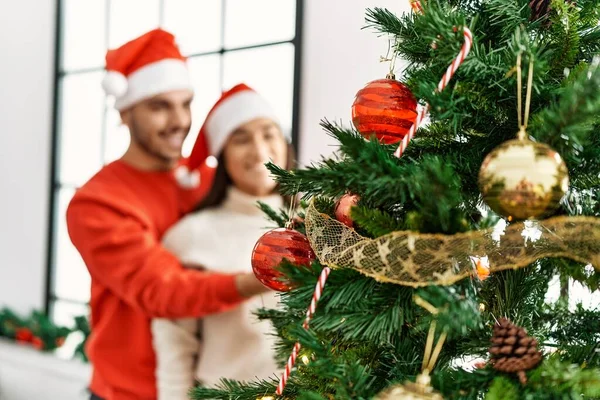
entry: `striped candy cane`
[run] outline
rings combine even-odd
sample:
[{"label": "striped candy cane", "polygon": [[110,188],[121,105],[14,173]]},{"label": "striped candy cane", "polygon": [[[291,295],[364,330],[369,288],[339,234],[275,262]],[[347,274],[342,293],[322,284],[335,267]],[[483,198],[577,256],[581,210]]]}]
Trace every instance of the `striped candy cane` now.
[{"label": "striped candy cane", "polygon": [[[329,267],[324,267],[320,275],[314,291],[312,299],[303,324],[304,329],[308,329],[310,321],[316,310],[317,304],[322,294],[328,277],[331,271]],[[296,342],[280,379],[276,392],[277,396],[282,394],[295,363],[301,347],[300,342]]]},{"label": "striped candy cane", "polygon": [[410,0],[410,4],[413,11],[423,14],[423,9],[421,4],[419,0]]},{"label": "striped candy cane", "polygon": [[[437,91],[440,92],[447,86],[451,79],[470,51],[472,44],[472,32],[465,26],[463,29],[464,43],[458,55],[447,69],[446,72],[438,84]],[[401,157],[418,128],[426,116],[429,110],[429,105],[426,105],[423,109],[418,111],[417,117],[414,123],[411,127],[408,133],[404,137],[394,154],[397,157]]]}]

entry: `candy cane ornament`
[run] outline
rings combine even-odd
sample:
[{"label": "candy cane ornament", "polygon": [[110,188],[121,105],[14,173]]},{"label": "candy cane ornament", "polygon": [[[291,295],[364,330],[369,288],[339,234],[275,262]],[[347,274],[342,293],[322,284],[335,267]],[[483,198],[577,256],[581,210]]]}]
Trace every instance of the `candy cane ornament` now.
[{"label": "candy cane ornament", "polygon": [[[317,304],[322,295],[327,279],[331,271],[329,267],[324,267],[316,284],[312,299],[303,324],[304,329],[308,329],[310,321],[316,310]],[[278,385],[276,392],[277,396],[282,394],[295,363],[301,347],[299,340],[294,346]]]},{"label": "candy cane ornament", "polygon": [[421,3],[420,4],[419,0],[410,0],[410,5],[414,12],[421,13],[421,14],[423,13],[423,9]]},{"label": "candy cane ornament", "polygon": [[[445,74],[440,81],[437,88],[437,92],[441,92],[449,83],[451,79],[471,50],[473,40],[471,31],[465,26],[463,29],[464,42],[459,53],[452,63],[448,67]],[[418,128],[426,116],[429,110],[429,106],[427,103],[423,109],[419,110],[417,117],[409,131],[404,137],[394,154],[397,157],[401,157]]]}]

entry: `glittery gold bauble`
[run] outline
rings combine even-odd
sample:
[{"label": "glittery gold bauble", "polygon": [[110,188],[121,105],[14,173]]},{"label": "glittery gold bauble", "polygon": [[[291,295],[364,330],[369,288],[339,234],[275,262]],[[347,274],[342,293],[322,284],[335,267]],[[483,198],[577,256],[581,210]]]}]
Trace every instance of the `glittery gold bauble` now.
[{"label": "glittery gold bauble", "polygon": [[392,386],[379,393],[373,400],[444,400],[443,397],[430,386],[430,376],[421,373],[417,378],[417,382],[408,382]]},{"label": "glittery gold bauble", "polygon": [[548,146],[525,139],[516,139],[505,142],[492,151],[484,160],[479,173],[479,187],[485,201],[492,210],[510,221],[532,219],[546,217],[556,210],[561,200],[568,189],[569,181],[568,172],[565,164],[560,155]]}]

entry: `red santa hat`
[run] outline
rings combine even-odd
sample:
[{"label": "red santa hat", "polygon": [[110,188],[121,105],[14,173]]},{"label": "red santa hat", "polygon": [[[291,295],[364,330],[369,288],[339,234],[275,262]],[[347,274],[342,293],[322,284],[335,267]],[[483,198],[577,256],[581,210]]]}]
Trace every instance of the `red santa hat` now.
[{"label": "red santa hat", "polygon": [[106,55],[106,67],[107,73],[102,82],[102,86],[107,94],[115,97],[115,109],[123,110],[139,101],[167,91],[187,89],[193,91],[189,72],[186,63],[186,59],[181,54],[172,34],[161,29],[155,29],[133,40],[126,43],[117,49],[109,50]]},{"label": "red santa hat", "polygon": [[[193,170],[200,166],[211,156],[217,157],[221,152],[230,134],[242,125],[256,118],[268,118],[279,124],[279,120],[275,112],[268,102],[257,92],[245,84],[241,83],[224,92],[209,112],[205,121],[200,130],[188,161],[188,169]],[[289,142],[290,138],[287,132],[282,132]]]}]

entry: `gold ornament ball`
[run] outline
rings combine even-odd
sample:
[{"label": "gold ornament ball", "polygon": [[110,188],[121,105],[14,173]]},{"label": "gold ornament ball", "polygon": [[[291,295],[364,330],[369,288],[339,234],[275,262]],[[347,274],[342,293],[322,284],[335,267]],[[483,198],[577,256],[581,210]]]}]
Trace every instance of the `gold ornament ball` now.
[{"label": "gold ornament ball", "polygon": [[492,210],[511,221],[541,218],[549,215],[557,209],[561,200],[567,191],[569,184],[569,179],[567,167],[559,154],[548,146],[525,139],[516,139],[505,142],[492,151],[483,161],[479,174],[479,187],[485,201]]},{"label": "gold ornament ball", "polygon": [[418,374],[416,382],[407,382],[389,387],[378,394],[373,400],[444,400],[443,397],[430,386],[430,377],[426,374]]}]

